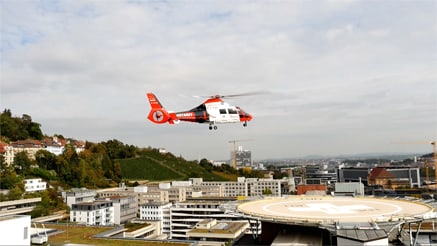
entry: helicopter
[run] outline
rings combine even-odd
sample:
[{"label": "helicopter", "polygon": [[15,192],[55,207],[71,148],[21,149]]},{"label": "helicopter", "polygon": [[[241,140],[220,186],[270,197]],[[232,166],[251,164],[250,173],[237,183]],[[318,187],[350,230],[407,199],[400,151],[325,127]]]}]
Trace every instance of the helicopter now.
[{"label": "helicopter", "polygon": [[151,108],[147,118],[154,123],[159,124],[169,123],[170,124],[176,124],[182,121],[204,124],[209,124],[209,130],[217,130],[216,124],[231,123],[243,122],[243,126],[246,127],[248,121],[252,121],[253,116],[247,113],[239,107],[230,105],[221,99],[236,97],[249,94],[243,94],[223,96],[217,95],[209,97],[208,99],[198,106],[190,110],[178,112],[167,111],[161,104],[157,98],[153,93],[146,93],[146,95],[150,104]]}]

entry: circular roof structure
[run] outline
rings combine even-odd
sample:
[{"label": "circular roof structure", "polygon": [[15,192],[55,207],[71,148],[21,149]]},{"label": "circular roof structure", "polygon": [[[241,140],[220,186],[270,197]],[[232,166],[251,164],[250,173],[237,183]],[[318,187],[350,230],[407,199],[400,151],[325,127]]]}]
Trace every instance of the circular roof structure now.
[{"label": "circular roof structure", "polygon": [[405,200],[400,200],[379,198],[361,197],[357,198],[353,197],[306,196],[291,196],[286,198],[271,198],[247,202],[238,206],[238,211],[244,215],[257,218],[261,220],[298,224],[302,223],[321,224],[331,224],[339,222],[384,222],[397,221],[418,218],[426,218],[435,217],[435,209],[429,205]]}]

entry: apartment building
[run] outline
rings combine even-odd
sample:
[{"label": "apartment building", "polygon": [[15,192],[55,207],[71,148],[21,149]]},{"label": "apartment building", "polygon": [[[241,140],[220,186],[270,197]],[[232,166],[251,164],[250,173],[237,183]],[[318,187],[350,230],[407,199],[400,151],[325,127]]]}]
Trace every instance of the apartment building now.
[{"label": "apartment building", "polygon": [[31,245],[31,216],[27,215],[12,215],[10,216],[4,216],[0,217],[0,245]]},{"label": "apartment building", "polygon": [[0,141],[0,154],[4,157],[5,163],[8,165],[6,166],[10,166],[13,162],[15,155],[14,151],[12,146],[6,143]]},{"label": "apartment building", "polygon": [[248,196],[254,197],[255,196],[261,196],[265,194],[269,194],[273,196],[280,196],[284,194],[288,194],[289,192],[288,184],[288,180],[284,180],[264,179],[252,179],[248,181]]},{"label": "apartment building", "polygon": [[368,176],[372,169],[367,167],[349,167],[347,168],[341,168],[337,169],[338,182],[362,182],[366,187],[367,185],[367,180]]},{"label": "apartment building", "polygon": [[237,169],[238,169],[246,167],[252,168],[252,164],[251,151],[249,150],[245,150],[244,151],[243,146],[238,146],[238,150],[235,150],[231,152],[230,165]]},{"label": "apartment building", "polygon": [[336,182],[335,185],[335,189],[334,194],[337,195],[346,195],[359,196],[363,196],[365,195],[364,190],[364,184],[360,182],[346,182],[348,183],[342,182]]},{"label": "apartment building", "polygon": [[43,179],[40,178],[37,178],[33,179],[26,179],[24,180],[24,184],[25,192],[37,192],[46,190],[47,186],[47,183],[41,180]]},{"label": "apartment building", "polygon": [[156,202],[161,203],[165,203],[169,202],[169,195],[167,190],[151,189],[147,191],[149,192],[140,193],[139,192],[137,196],[138,200],[138,204],[152,203]]},{"label": "apartment building", "polygon": [[71,140],[62,140],[55,137],[49,137],[40,141],[31,139],[23,140],[19,140],[8,144],[1,142],[0,145],[0,152],[4,157],[7,164],[10,165],[12,164],[16,153],[25,152],[30,159],[34,160],[36,152],[40,150],[46,150],[56,155],[60,155],[63,153],[66,144],[72,144],[75,148],[76,152],[79,153],[85,149],[85,142],[81,141]]},{"label": "apartment building", "polygon": [[89,190],[85,188],[72,188],[70,191],[62,192],[62,196],[64,200],[65,203],[71,208],[73,204],[81,203],[86,202],[91,202],[95,200],[96,195],[96,191],[94,190]]},{"label": "apartment building", "polygon": [[140,205],[144,204],[155,203],[169,203],[169,190],[162,190],[157,187],[153,187],[149,189],[149,187],[145,186],[138,186],[136,187],[120,188],[116,189],[99,191],[97,196],[100,198],[104,198],[114,196],[134,196],[136,200],[134,204],[135,204],[136,208],[136,213],[140,215]]},{"label": "apartment building", "polygon": [[114,207],[112,201],[95,201],[93,202],[88,202],[73,204],[70,213],[70,221],[80,223],[78,224],[95,225],[112,225],[115,223],[114,214]]},{"label": "apartment building", "polygon": [[250,196],[252,197],[257,196],[261,196],[266,194],[266,192],[274,196],[281,196],[285,194],[289,194],[290,188],[294,185],[287,179],[272,179],[274,178],[264,179],[252,178],[238,177],[237,182],[227,181],[204,181],[200,178],[190,179],[194,185],[203,186],[204,190],[207,187],[223,187],[223,197],[229,197]]},{"label": "apartment building", "polygon": [[214,186],[200,184],[202,185],[193,185],[187,189],[187,198],[198,197],[224,197],[225,195],[225,190],[224,186],[220,185]]},{"label": "apartment building", "polygon": [[415,187],[420,188],[421,184],[419,168],[389,168],[377,167],[372,169],[367,178],[368,185],[379,185],[386,189],[393,189],[405,187],[411,188]]},{"label": "apartment building", "polygon": [[110,196],[112,197],[101,198],[97,200],[100,201],[111,201],[113,202],[114,212],[114,224],[118,225],[126,223],[136,218],[137,216],[137,208],[136,197],[134,196]]},{"label": "apartment building", "polygon": [[170,183],[161,183],[157,186],[159,187],[154,187],[155,189],[166,190],[168,191],[169,201],[173,203],[186,201],[187,197],[187,189],[191,186],[191,182],[183,181],[173,181]]},{"label": "apartment building", "polygon": [[198,241],[197,245],[215,245],[219,246],[232,245],[236,240],[242,236],[249,227],[249,223],[246,221],[218,221],[215,219],[206,219],[196,224],[194,228],[188,231],[187,233],[189,240],[193,240]]},{"label": "apartment building", "polygon": [[172,187],[168,189],[167,188],[168,194],[169,202],[173,203],[182,202],[186,200],[187,198],[187,188],[183,187]]},{"label": "apartment building", "polygon": [[237,218],[233,215],[229,214],[225,214],[222,208],[228,201],[218,200],[202,200],[198,201],[188,201],[180,203],[176,203],[170,210],[171,219],[171,223],[170,225],[171,229],[170,238],[173,239],[188,240],[189,236],[188,237],[187,232],[194,228],[196,224],[197,224],[203,220],[213,218],[211,219],[224,220],[234,220]]},{"label": "apartment building", "polygon": [[36,152],[44,148],[41,142],[37,140],[33,140],[27,139],[29,140],[19,140],[15,142],[12,142],[11,145],[13,147],[13,151],[15,154],[21,152],[25,152],[29,158],[30,159],[34,160]]},{"label": "apartment building", "polygon": [[409,187],[415,187],[419,188],[421,187],[421,183],[420,172],[419,168],[403,167],[400,168],[388,168],[387,170],[397,179],[406,181],[406,182]]},{"label": "apartment building", "polygon": [[172,203],[168,202],[170,203],[155,203],[143,204],[139,206],[140,208],[140,219],[142,220],[158,222],[160,223],[160,228],[162,228],[162,233],[168,235],[169,237],[171,230],[170,224],[171,222],[171,216],[170,212],[172,205]]}]

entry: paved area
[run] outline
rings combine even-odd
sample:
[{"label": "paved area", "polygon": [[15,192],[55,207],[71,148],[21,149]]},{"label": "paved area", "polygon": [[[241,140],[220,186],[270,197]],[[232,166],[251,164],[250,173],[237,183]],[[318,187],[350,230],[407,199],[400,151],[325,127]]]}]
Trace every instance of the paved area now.
[{"label": "paved area", "polygon": [[245,203],[238,206],[238,211],[244,214],[260,218],[262,220],[274,220],[299,223],[318,223],[353,222],[376,222],[395,221],[413,218],[417,216],[429,216],[435,212],[433,207],[425,204],[402,200],[372,198],[364,197],[360,198],[348,197],[312,196],[292,196],[288,198],[275,198],[253,201]]}]

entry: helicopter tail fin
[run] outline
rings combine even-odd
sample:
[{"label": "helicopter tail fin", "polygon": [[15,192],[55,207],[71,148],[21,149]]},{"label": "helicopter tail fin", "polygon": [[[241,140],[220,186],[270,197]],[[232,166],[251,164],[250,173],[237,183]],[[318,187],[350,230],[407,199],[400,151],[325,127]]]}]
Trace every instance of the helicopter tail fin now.
[{"label": "helicopter tail fin", "polygon": [[147,97],[149,101],[151,108],[147,118],[154,123],[159,124],[167,123],[173,124],[178,123],[178,120],[175,113],[170,113],[164,108],[156,97],[153,93],[147,93]]}]

